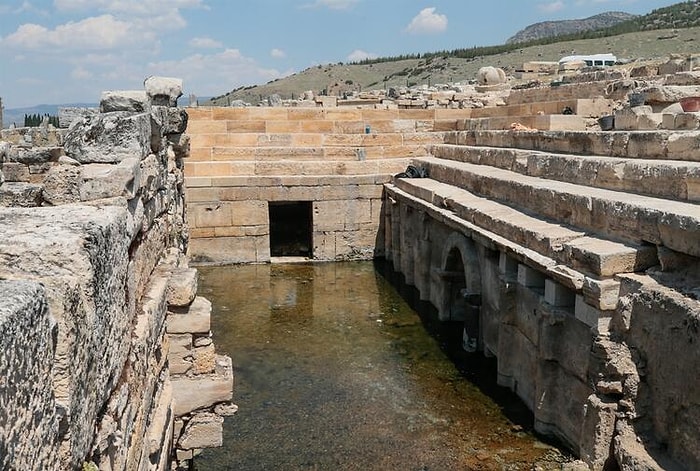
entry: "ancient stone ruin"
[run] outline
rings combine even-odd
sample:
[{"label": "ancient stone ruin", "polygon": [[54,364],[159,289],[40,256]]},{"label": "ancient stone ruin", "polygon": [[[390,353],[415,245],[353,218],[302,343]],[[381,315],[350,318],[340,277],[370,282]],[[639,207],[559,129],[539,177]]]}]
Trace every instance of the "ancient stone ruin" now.
[{"label": "ancient stone ruin", "polygon": [[[264,107],[173,107],[181,85],[173,79],[149,79],[144,92],[105,92],[99,113],[79,116],[67,131],[46,127],[3,131],[0,259],[2,354],[0,358],[0,422],[13,425],[0,430],[0,467],[66,469],[92,463],[102,469],[163,469],[191,458],[199,449],[220,444],[221,416],[233,413],[231,360],[217,355],[210,339],[209,302],[196,295],[196,272],[187,263],[258,263],[294,259],[336,261],[385,257],[437,310],[440,319],[461,329],[464,349],[496,357],[498,382],[514,391],[533,412],[537,431],[559,438],[589,469],[700,469],[700,349],[700,118],[680,108],[680,99],[700,95],[700,73],[659,67],[621,70],[583,70],[561,81],[512,89],[491,71],[483,71],[496,89],[428,92],[434,96],[382,98],[381,94],[345,100],[306,96],[303,103]],[[603,117],[613,117],[612,126],[601,128]]]},{"label": "ancient stone ruin", "polygon": [[172,106],[181,92],[181,80],[149,77],[144,91],[104,93],[100,113],[74,122],[66,132],[47,127],[2,130],[2,183],[0,187],[0,329],[1,335],[0,378],[0,469],[170,469],[170,461],[186,463],[197,449],[221,445],[222,416],[233,413],[231,359],[216,355],[210,336],[210,302],[197,295],[197,270],[188,267],[183,164],[189,152],[186,111]]},{"label": "ancient stone ruin", "polygon": [[[191,153],[185,164],[192,259],[207,263],[268,262],[278,254],[326,261],[384,257],[437,308],[442,320],[457,322],[464,331],[464,348],[498,358],[498,383],[512,389],[534,413],[536,430],[559,438],[592,470],[615,465],[623,469],[700,469],[700,384],[695,373],[699,366],[700,276],[700,123],[697,112],[684,112],[677,103],[683,97],[699,95],[700,73],[686,70],[661,75],[658,68],[584,70],[557,82],[466,96],[446,91],[409,101],[396,97],[386,101],[368,92],[364,100],[317,100],[317,106],[198,108],[190,110]],[[278,239],[278,228],[289,234],[300,228],[293,243]],[[612,130],[601,131],[600,117],[614,117]],[[420,178],[408,178],[407,165],[415,167]],[[643,105],[631,98],[637,93],[644,95]]]}]

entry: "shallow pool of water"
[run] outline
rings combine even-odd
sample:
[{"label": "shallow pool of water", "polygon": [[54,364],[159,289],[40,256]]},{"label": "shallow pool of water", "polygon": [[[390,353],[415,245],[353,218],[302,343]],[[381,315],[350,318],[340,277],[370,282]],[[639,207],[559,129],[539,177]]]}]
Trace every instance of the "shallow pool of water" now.
[{"label": "shallow pool of water", "polygon": [[225,421],[223,448],[204,451],[195,461],[197,470],[280,470],[510,470],[559,469],[565,458],[558,450],[537,440],[529,431],[531,416],[511,394],[494,385],[495,365],[478,355],[470,356],[459,350],[460,326],[437,324],[429,307],[416,301],[414,291],[401,285],[386,266],[363,262],[359,263],[254,265],[200,268],[200,293],[213,302],[212,327],[217,350],[233,357],[235,381],[234,400],[240,411]]}]

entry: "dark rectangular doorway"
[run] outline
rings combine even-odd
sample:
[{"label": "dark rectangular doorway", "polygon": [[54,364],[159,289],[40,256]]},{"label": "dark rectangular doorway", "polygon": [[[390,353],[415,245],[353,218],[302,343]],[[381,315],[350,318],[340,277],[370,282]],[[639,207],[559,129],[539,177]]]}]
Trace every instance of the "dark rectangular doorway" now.
[{"label": "dark rectangular doorway", "polygon": [[312,229],[313,225],[312,210],[312,203],[308,201],[298,201],[296,202],[269,202],[270,240],[270,253],[272,257],[312,257]]}]

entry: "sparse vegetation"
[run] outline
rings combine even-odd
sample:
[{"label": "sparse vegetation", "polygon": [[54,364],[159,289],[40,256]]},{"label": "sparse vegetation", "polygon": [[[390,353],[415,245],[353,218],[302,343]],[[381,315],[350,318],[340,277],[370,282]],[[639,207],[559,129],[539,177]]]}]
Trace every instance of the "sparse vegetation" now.
[{"label": "sparse vegetation", "polygon": [[25,113],[24,118],[24,127],[39,127],[44,119],[48,119],[48,123],[56,127],[59,127],[59,120],[58,116],[54,116],[47,114],[42,115],[36,114],[29,115]]}]

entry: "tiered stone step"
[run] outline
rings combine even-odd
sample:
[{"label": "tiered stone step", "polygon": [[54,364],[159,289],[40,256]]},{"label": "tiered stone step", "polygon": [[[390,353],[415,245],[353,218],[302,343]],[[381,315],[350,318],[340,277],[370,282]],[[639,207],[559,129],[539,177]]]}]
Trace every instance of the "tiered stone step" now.
[{"label": "tiered stone step", "polygon": [[661,130],[645,132],[634,131],[608,132],[599,132],[589,131],[583,132],[571,131],[541,132],[484,130],[486,131],[462,131],[446,134],[444,143],[448,144],[525,149],[570,154],[620,157],[634,159],[700,161],[700,131],[681,131]]},{"label": "tiered stone step", "polygon": [[[542,102],[565,100],[573,100],[583,97],[608,97],[615,92],[609,89],[611,81],[606,78],[599,80],[589,81],[581,83],[569,84],[564,84],[554,87],[554,86],[512,90],[507,100],[508,105]],[[620,97],[615,96],[616,100]]]},{"label": "tiered stone step", "polygon": [[[189,163],[188,185],[203,178],[216,179],[228,177],[253,176],[284,176],[355,175],[395,174],[405,170],[412,158],[375,159],[363,161],[351,160],[306,161],[302,160],[258,161],[241,161],[199,162]],[[425,152],[420,155],[425,157]]]},{"label": "tiered stone step", "polygon": [[467,190],[429,178],[423,179],[397,179],[395,185],[402,190],[440,208],[449,209],[460,218],[536,252],[584,273],[598,277],[609,277],[619,273],[625,273],[643,270],[657,263],[655,247],[616,242],[540,217],[527,213],[502,203],[479,196]]},{"label": "tiered stone step", "polygon": [[545,97],[541,100],[536,100],[524,102],[517,98],[521,91],[515,90],[509,100],[509,105],[475,109],[471,110],[471,118],[460,122],[458,126],[460,130],[499,130],[510,129],[514,123],[528,128],[549,131],[558,131],[567,130],[584,131],[592,122],[590,118],[596,118],[611,113],[613,106],[613,101],[604,98],[580,99],[567,94],[567,98]]},{"label": "tiered stone step", "polygon": [[410,133],[386,133],[352,134],[321,133],[317,134],[303,133],[242,133],[193,135],[191,145],[195,149],[201,149],[191,155],[189,161],[228,160],[278,160],[282,159],[301,160],[361,160],[367,158],[381,158],[402,157],[425,153],[425,145],[442,142],[445,134],[441,132],[412,132]]},{"label": "tiered stone step", "polygon": [[543,101],[511,104],[504,106],[477,108],[471,110],[471,118],[486,118],[507,117],[512,118],[539,115],[554,115],[563,114],[567,109],[571,114],[586,117],[597,117],[611,112],[613,107],[612,101],[602,98],[594,98],[592,99],[569,99],[550,101]]},{"label": "tiered stone step", "polygon": [[494,167],[446,160],[435,157],[414,159],[415,164],[426,168],[432,179],[466,190],[479,196],[490,198],[543,218],[615,239],[635,244],[646,243],[665,246],[671,250],[700,257],[700,237],[689,237],[689,233],[700,235],[700,206],[693,204],[674,201],[545,179]]},{"label": "tiered stone step", "polygon": [[527,175],[594,187],[640,194],[683,201],[700,201],[700,162],[693,162],[670,160],[636,159],[613,157],[587,156],[507,148],[440,144],[431,147],[433,156],[448,160],[491,166]]},{"label": "tiered stone step", "polygon": [[[308,161],[331,169],[328,174],[344,173],[355,167],[354,162],[399,159],[402,165],[405,158],[427,155],[427,145],[442,142],[445,131],[456,131],[458,121],[469,116],[469,110],[403,110],[336,108],[218,108],[188,108],[190,116],[188,131],[191,137],[190,155],[185,164],[185,173],[188,177],[238,175],[253,169],[262,170],[262,175],[271,175],[271,171],[257,162],[265,162],[273,166],[282,161],[285,165],[275,167],[282,174],[298,175],[309,173]],[[342,168],[339,172],[333,169]]]},{"label": "tiered stone step", "polygon": [[459,126],[460,130],[503,130],[510,129],[515,124],[532,129],[546,131],[562,131],[569,130],[582,131],[587,128],[588,121],[585,117],[576,115],[550,114],[552,115],[535,115],[519,116],[497,117],[474,118],[463,121]]}]

